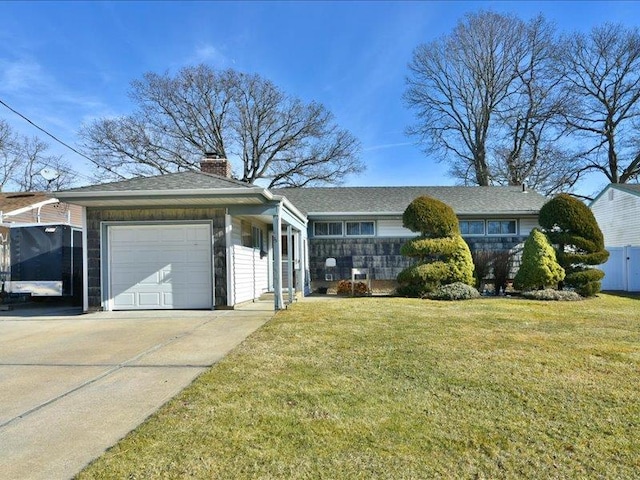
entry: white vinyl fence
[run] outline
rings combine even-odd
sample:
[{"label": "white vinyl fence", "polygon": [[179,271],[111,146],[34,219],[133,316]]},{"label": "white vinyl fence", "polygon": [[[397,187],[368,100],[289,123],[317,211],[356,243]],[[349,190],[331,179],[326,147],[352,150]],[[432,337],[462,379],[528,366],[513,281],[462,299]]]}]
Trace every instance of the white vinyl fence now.
[{"label": "white vinyl fence", "polygon": [[608,261],[604,264],[597,267],[605,271],[605,276],[602,282],[602,290],[612,290],[636,292],[640,291],[640,246],[626,246],[624,247],[606,247],[610,254]]}]

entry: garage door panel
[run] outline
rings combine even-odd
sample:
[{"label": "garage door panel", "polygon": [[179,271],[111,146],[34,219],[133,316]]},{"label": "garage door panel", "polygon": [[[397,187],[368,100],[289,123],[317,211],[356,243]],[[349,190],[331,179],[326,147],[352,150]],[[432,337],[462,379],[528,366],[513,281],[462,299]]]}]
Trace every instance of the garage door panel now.
[{"label": "garage door panel", "polygon": [[114,297],[114,305],[117,307],[131,307],[135,306],[135,294],[131,293],[121,293]]},{"label": "garage door panel", "polygon": [[159,309],[182,308],[210,308],[212,304],[212,287],[213,279],[211,263],[211,234],[209,225],[199,224],[184,224],[186,225],[126,226],[111,226],[109,233],[109,247],[111,298],[115,309]]},{"label": "garage door panel", "polygon": [[[140,306],[145,307],[152,307],[162,305],[160,292],[138,292],[138,302]],[[163,297],[166,294],[162,293]]]}]

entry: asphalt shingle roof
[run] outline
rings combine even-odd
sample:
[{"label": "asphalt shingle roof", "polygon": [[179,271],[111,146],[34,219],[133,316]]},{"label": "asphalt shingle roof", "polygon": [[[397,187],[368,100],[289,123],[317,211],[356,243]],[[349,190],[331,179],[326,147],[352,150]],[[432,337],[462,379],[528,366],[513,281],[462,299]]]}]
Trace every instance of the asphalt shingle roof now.
[{"label": "asphalt shingle roof", "polygon": [[170,191],[174,190],[211,189],[240,188],[255,189],[255,186],[235,180],[207,173],[194,171],[187,171],[148,177],[141,177],[115,182],[93,185],[66,190],[64,192],[94,192],[98,193],[105,192],[132,191]]},{"label": "asphalt shingle roof", "polygon": [[285,196],[298,208],[310,214],[328,213],[332,214],[347,213],[378,213],[401,214],[416,197],[426,195],[448,203],[458,215],[470,214],[523,214],[537,213],[548,199],[533,190],[523,191],[523,187],[493,187],[427,186],[425,187],[345,187],[289,188],[272,190],[275,194]]},{"label": "asphalt shingle roof", "polygon": [[53,198],[51,194],[40,192],[9,192],[5,193],[0,193],[0,211],[7,213],[22,208]]}]

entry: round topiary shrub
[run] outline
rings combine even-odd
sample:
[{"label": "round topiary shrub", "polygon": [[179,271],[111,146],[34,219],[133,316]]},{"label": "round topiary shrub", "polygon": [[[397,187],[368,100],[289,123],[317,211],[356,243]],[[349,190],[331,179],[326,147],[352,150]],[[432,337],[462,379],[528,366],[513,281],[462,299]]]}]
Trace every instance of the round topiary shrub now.
[{"label": "round topiary shrub", "polygon": [[470,285],[474,283],[473,272],[473,263],[469,247],[460,235],[457,218],[451,207],[440,201],[423,195],[417,198],[408,206],[403,215],[403,225],[421,236],[410,240],[401,247],[401,254],[416,259],[416,264],[402,271],[397,278],[400,285],[397,293],[408,296],[422,297],[442,285],[460,282]]},{"label": "round topiary shrub", "polygon": [[605,250],[603,235],[593,214],[585,204],[567,194],[560,194],[545,204],[541,209],[539,215],[539,222],[550,241],[556,248],[557,261],[564,268],[566,275],[564,282],[567,286],[572,287],[582,296],[592,296],[598,293],[601,287],[600,281],[604,276],[604,272],[590,266],[602,264],[607,260],[609,253]]},{"label": "round topiary shrub", "polygon": [[460,234],[458,220],[453,210],[445,203],[433,198],[426,196],[422,196],[415,199],[406,209],[403,214],[403,226],[414,232],[419,232],[423,237],[438,238],[448,237]]},{"label": "round topiary shrub", "polygon": [[522,255],[521,265],[514,279],[513,285],[516,290],[523,290],[542,289],[549,286],[555,286],[565,278],[565,271],[559,264],[556,259],[556,254],[552,246],[545,235],[539,229],[533,229],[525,243]]}]

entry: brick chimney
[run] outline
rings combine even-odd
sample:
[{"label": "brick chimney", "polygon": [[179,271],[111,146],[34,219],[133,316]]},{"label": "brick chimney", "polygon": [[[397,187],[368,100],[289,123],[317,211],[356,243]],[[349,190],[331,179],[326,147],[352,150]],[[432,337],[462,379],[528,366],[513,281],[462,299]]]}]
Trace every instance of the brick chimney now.
[{"label": "brick chimney", "polygon": [[228,178],[231,178],[231,167],[230,163],[227,159],[223,158],[219,158],[219,155],[212,153],[205,153],[204,157],[200,163],[200,168],[202,172],[216,175]]}]

